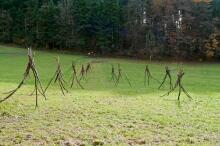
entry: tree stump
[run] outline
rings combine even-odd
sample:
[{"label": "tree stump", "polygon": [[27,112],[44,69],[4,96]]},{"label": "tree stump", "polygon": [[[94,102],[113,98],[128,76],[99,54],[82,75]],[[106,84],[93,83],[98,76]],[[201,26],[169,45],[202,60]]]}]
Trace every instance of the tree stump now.
[{"label": "tree stump", "polygon": [[35,102],[35,107],[38,107],[38,91],[45,99],[46,101],[46,96],[45,96],[42,84],[40,80],[39,75],[36,68],[33,55],[32,49],[29,49],[28,47],[28,60],[29,60],[27,64],[27,66],[25,70],[24,76],[22,80],[17,87],[17,88],[7,93],[10,95],[7,95],[4,99],[0,100],[0,104],[1,103],[8,99],[12,96],[23,86],[25,82],[29,77],[31,70],[32,72],[35,80],[34,85],[35,83],[34,88],[36,101]]},{"label": "tree stump", "polygon": [[178,102],[180,100],[181,92],[183,91],[186,95],[188,98],[192,99],[192,98],[185,89],[182,84],[182,79],[185,73],[184,73],[182,69],[180,69],[178,74],[177,75],[177,80],[173,89],[172,89],[161,97],[168,95],[167,96],[171,93],[175,91],[174,90],[178,87],[179,89],[178,98]]},{"label": "tree stump", "polygon": [[173,89],[172,79],[171,75],[170,71],[171,73],[171,71],[167,65],[165,68],[166,73],[162,82],[158,89],[162,89],[161,88],[164,84],[167,78],[169,79],[170,90],[171,89]]}]

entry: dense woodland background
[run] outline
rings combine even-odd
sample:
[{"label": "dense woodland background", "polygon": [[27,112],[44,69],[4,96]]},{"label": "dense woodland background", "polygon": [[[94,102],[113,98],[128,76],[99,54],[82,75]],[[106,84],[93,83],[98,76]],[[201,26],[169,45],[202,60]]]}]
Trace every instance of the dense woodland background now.
[{"label": "dense woodland background", "polygon": [[220,0],[129,0],[0,0],[0,42],[5,43],[12,43],[24,46],[32,46],[36,48],[51,49],[75,49],[86,52],[91,51],[104,55],[120,55],[141,57],[146,58],[161,59],[165,58],[195,60],[220,59]]}]

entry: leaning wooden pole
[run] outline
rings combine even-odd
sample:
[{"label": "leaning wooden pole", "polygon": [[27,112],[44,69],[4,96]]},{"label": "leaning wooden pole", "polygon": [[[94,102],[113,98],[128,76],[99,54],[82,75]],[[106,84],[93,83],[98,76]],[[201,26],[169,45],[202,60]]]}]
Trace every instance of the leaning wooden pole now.
[{"label": "leaning wooden pole", "polygon": [[115,81],[116,77],[117,79],[116,75],[114,65],[112,65],[111,72],[111,80],[114,81]]},{"label": "leaning wooden pole", "polygon": [[78,79],[77,74],[76,68],[73,62],[72,63],[72,72],[73,70],[72,75],[71,87],[71,89],[76,81],[76,84],[80,86],[82,90],[83,89],[85,88],[83,87]]},{"label": "leaning wooden pole", "polygon": [[79,81],[83,80],[82,79],[86,80],[85,75],[86,77],[86,71],[84,67],[84,64],[83,66],[82,64],[80,73],[80,77]]},{"label": "leaning wooden pole", "polygon": [[44,93],[42,84],[40,80],[39,75],[36,68],[33,55],[32,49],[29,49],[28,47],[28,62],[27,66],[25,70],[24,76],[22,80],[17,87],[13,90],[9,92],[9,96],[8,94],[4,99],[0,100],[0,104],[1,103],[5,101],[11,97],[23,86],[25,82],[28,78],[30,74],[31,70],[32,72],[34,77],[34,81],[36,82],[34,82],[35,86],[34,84],[35,98],[36,96],[35,101],[36,99],[35,104],[35,106],[38,107],[38,93],[40,93],[45,99],[46,101],[46,97]]},{"label": "leaning wooden pole", "polygon": [[91,64],[89,62],[86,67],[85,73],[86,75],[87,76],[91,69]]},{"label": "leaning wooden pole", "polygon": [[119,63],[118,65],[118,75],[116,79],[115,86],[119,86],[118,85],[122,77],[122,71]]}]

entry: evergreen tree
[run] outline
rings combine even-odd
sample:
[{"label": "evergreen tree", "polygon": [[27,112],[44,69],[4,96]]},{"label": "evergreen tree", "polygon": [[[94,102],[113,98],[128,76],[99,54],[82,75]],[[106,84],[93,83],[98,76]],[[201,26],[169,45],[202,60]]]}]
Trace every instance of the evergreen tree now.
[{"label": "evergreen tree", "polygon": [[48,49],[53,48],[68,49],[72,49],[76,48],[85,51],[91,50],[101,54],[116,53],[123,55],[134,56],[141,56],[149,59],[152,57],[156,58],[165,57],[179,58],[198,59],[207,56],[207,44],[215,44],[211,48],[208,54],[214,54],[212,58],[218,58],[216,54],[220,54],[218,50],[220,39],[220,0],[128,0],[0,0],[0,42],[13,43],[26,46],[42,47]]},{"label": "evergreen tree", "polygon": [[51,1],[46,2],[40,7],[39,12],[37,16],[37,23],[38,21],[37,28],[37,36],[36,36],[38,44],[45,47],[46,49],[53,48],[59,46],[59,40],[61,36],[59,36],[59,32],[60,28],[58,22],[58,18],[59,10],[58,8],[53,1],[54,0],[49,0]]}]

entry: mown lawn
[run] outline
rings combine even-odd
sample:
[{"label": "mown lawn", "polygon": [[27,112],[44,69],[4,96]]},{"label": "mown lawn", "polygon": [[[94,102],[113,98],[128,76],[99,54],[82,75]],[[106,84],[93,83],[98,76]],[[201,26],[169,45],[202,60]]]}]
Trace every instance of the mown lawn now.
[{"label": "mown lawn", "polygon": [[[11,98],[0,105],[0,145],[96,145],[197,145],[220,145],[220,64],[200,63],[184,63],[181,65],[185,72],[183,83],[185,87],[194,99],[190,100],[184,95],[181,96],[181,102],[177,102],[177,91],[169,96],[159,97],[168,91],[168,85],[161,90],[156,89],[160,85],[152,80],[150,86],[144,86],[144,73],[145,65],[148,64],[152,72],[153,76],[162,81],[164,73],[164,66],[169,65],[172,69],[172,75],[175,80],[179,65],[175,63],[163,62],[150,62],[124,59],[94,58],[66,53],[35,51],[35,62],[42,81],[45,87],[47,83],[55,72],[56,66],[56,57],[60,56],[65,79],[69,82],[71,71],[71,63],[73,60],[79,69],[82,64],[87,64],[87,62],[92,62],[92,70],[89,74],[87,80],[82,82],[85,89],[83,90],[76,86],[72,89],[69,88],[70,82],[66,85],[70,92],[64,97],[56,84],[47,91],[48,100],[46,102],[42,96],[39,102],[39,108],[35,109],[35,95],[31,96],[33,89],[33,77]],[[26,50],[22,48],[0,46],[0,99],[7,95],[3,94],[15,88],[22,78],[27,61]],[[129,78],[132,84],[132,89],[127,83],[125,79],[121,81],[117,88],[111,80],[111,64],[116,66],[119,62],[122,68],[122,72]]]}]

